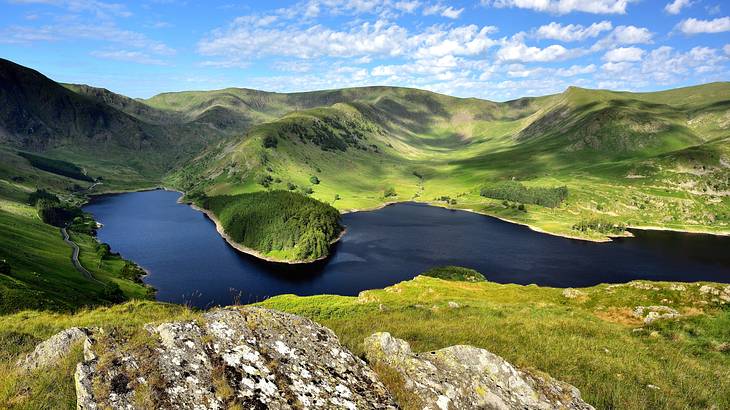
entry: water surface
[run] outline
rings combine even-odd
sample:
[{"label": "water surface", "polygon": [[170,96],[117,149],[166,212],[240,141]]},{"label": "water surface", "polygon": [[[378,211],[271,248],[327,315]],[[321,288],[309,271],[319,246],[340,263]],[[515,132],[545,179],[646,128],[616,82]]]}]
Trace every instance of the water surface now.
[{"label": "water surface", "polygon": [[604,283],[626,282],[634,279],[730,282],[730,237],[722,237],[661,231],[634,231],[636,238],[622,238],[610,243],[597,243],[568,239],[535,232],[525,227],[482,215],[412,203],[396,204],[376,211],[347,214],[342,217],[348,232],[335,247],[331,258],[314,264],[293,266],[263,262],[234,250],[218,234],[213,223],[203,214],[177,202],[180,193],[158,190],[105,196],[96,199],[84,208],[103,224],[97,236],[126,258],[133,260],[150,272],[144,281],[158,289],[158,300],[204,306],[257,301],[273,295],[289,293],[301,295],[324,294],[356,295],[361,290],[384,287],[411,278],[435,265],[458,265],[473,268],[485,274],[489,280],[501,283],[533,284],[562,287],[578,287]]}]

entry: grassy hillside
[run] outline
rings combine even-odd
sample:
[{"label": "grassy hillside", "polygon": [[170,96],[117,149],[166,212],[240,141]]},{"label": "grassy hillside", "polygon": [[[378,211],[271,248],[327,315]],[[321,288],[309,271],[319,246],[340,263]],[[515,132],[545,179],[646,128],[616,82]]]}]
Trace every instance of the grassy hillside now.
[{"label": "grassy hillside", "polygon": [[[729,351],[730,311],[708,289],[722,290],[728,285],[663,283],[642,281],[621,285],[604,285],[571,291],[566,298],[562,289],[497,284],[483,281],[471,271],[457,268],[443,268],[433,274],[444,277],[461,278],[466,271],[471,281],[451,281],[422,276],[385,289],[362,292],[358,297],[324,296],[301,297],[282,295],[263,302],[263,306],[306,316],[333,329],[343,343],[357,354],[362,354],[362,340],[375,331],[387,331],[410,342],[415,351],[427,351],[456,344],[469,344],[485,348],[522,367],[546,372],[579,388],[585,400],[599,409],[627,409],[726,408],[730,406]],[[0,317],[0,370],[0,407],[29,408],[51,402],[62,408],[74,408],[73,366],[82,357],[79,351],[61,365],[40,374],[20,375],[11,366],[19,355],[32,349],[35,343],[68,326],[103,326],[131,336],[144,333],[142,323],[196,318],[199,313],[177,306],[147,302],[134,302],[113,307],[84,311],[73,315],[26,312]],[[637,306],[669,305],[681,314],[675,319],[661,319],[648,324],[632,313]]]},{"label": "grassy hillside", "polygon": [[[607,233],[588,229],[573,229],[596,219],[606,219],[617,225],[662,227],[701,232],[729,232],[729,201],[726,187],[730,165],[726,142],[730,134],[730,83],[713,84],[657,93],[632,94],[572,87],[558,95],[500,103],[471,99],[460,99],[418,90],[378,87],[307,94],[307,102],[337,101],[332,105],[293,111],[253,127],[226,142],[209,147],[191,163],[170,174],[166,181],[183,189],[221,195],[294,187],[342,210],[372,208],[391,201],[416,200],[481,212],[526,224],[555,234],[603,240]],[[560,206],[552,208],[521,202],[480,196],[483,187],[513,179],[530,188],[566,186],[570,194]],[[301,95],[266,94],[267,98],[290,107]],[[174,95],[165,95],[167,106],[174,106]],[[316,175],[319,184],[309,182]]]}]

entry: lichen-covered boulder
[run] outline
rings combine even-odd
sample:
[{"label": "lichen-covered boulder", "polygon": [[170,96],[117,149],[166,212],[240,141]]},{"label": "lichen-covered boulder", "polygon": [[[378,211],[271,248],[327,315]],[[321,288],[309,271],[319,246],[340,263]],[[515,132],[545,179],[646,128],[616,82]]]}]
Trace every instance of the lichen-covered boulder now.
[{"label": "lichen-covered boulder", "polygon": [[76,379],[78,408],[91,410],[99,408],[126,409],[222,409],[236,406],[247,409],[292,409],[296,408],[349,409],[371,408],[390,409],[396,406],[388,391],[366,364],[342,346],[332,331],[302,317],[255,307],[215,309],[198,320],[146,326],[146,334],[131,336],[108,334],[98,336],[85,353],[86,360],[77,366]]},{"label": "lichen-covered boulder", "polygon": [[453,346],[433,352],[414,354],[407,342],[394,338],[388,333],[377,333],[365,339],[366,358],[374,365],[383,366],[399,374],[404,384],[401,388],[412,393],[413,397],[420,399],[420,408],[431,410],[468,409],[562,409],[588,410],[594,408],[582,400],[579,392],[575,387],[547,376],[530,373],[516,368],[502,358],[482,349],[470,346]]},{"label": "lichen-covered boulder", "polygon": [[76,327],[72,327],[56,334],[37,345],[33,351],[21,359],[17,363],[17,367],[24,371],[29,371],[53,365],[66,356],[76,344],[87,338],[88,330]]}]

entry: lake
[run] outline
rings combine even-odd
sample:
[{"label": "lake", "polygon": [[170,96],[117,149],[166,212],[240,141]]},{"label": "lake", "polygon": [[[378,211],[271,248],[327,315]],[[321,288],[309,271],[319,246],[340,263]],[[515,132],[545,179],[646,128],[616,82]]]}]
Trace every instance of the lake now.
[{"label": "lake", "polygon": [[99,240],[110,244],[113,250],[136,262],[151,273],[143,280],[157,289],[159,300],[202,307],[259,301],[274,295],[291,293],[301,295],[326,294],[355,295],[364,289],[381,288],[409,279],[433,266],[456,265],[472,268],[482,273],[491,281],[502,283],[533,284],[560,287],[581,287],[604,283],[616,283],[639,279],[677,281],[705,281],[730,282],[730,237],[723,237],[662,231],[632,231],[636,238],[622,238],[604,244],[568,239],[535,232],[526,227],[468,212],[451,210],[413,203],[391,205],[379,210],[346,214],[342,218],[347,232],[327,260],[307,265],[292,265],[268,263],[235,251],[218,234],[213,223],[203,214],[177,201],[181,193],[157,190],[101,196],[83,208],[104,225],[98,232]]}]

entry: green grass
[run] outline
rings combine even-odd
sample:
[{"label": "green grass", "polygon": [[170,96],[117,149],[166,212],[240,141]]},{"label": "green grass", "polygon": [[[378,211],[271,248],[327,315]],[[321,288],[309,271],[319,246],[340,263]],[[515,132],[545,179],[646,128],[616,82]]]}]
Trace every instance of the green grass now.
[{"label": "green grass", "polygon": [[[366,89],[351,95],[343,92],[343,101],[330,106],[297,111],[249,129],[243,139],[234,138],[229,144],[211,147],[194,162],[168,175],[165,182],[185,190],[203,191],[210,195],[238,194],[266,189],[286,189],[290,185],[314,191],[312,196],[343,211],[374,208],[387,202],[412,200],[447,205],[439,198],[448,197],[454,199],[448,206],[480,212],[536,227],[550,233],[587,239],[606,240],[606,232],[573,229],[580,221],[607,218],[626,225],[638,227],[655,226],[696,232],[725,233],[730,232],[728,131],[722,116],[723,92],[730,88],[725,82],[671,92],[636,94],[571,88],[559,95],[502,104],[470,99],[459,99],[416,90],[400,89]],[[527,204],[523,213],[516,205],[478,196],[481,188],[506,180],[517,181],[528,190],[539,192],[566,185],[569,196],[555,208]],[[263,177],[273,182],[266,188],[256,183]],[[385,197],[382,192],[392,187],[398,195]],[[276,146],[265,147],[264,140],[276,138]],[[316,175],[319,185],[309,182]]]},{"label": "green grass", "polygon": [[[673,291],[669,283],[639,282],[649,285],[649,291],[630,284],[618,286],[603,285],[580,290],[586,294],[578,299],[566,299],[558,289],[479,282],[475,283],[455,282],[421,276],[382,290],[365,291],[357,297],[323,296],[302,297],[283,295],[265,301],[260,305],[306,316],[332,328],[350,349],[361,355],[363,338],[377,331],[387,331],[410,342],[415,351],[428,351],[456,344],[468,344],[485,348],[522,367],[544,371],[579,388],[587,401],[600,409],[627,409],[724,408],[730,405],[730,382],[725,375],[730,367],[730,356],[728,350],[730,311],[698,293],[699,284],[688,284],[686,291]],[[684,314],[682,318],[646,326],[630,314],[634,306],[668,304]],[[448,302],[456,302],[460,307],[451,308]]]},{"label": "green grass", "polygon": [[[546,372],[579,388],[585,400],[599,409],[626,409],[727,408],[730,404],[730,380],[726,377],[730,362],[730,310],[699,291],[701,284],[721,288],[728,285],[698,283],[684,284],[642,281],[621,285],[603,285],[580,289],[581,295],[573,299],[563,297],[561,289],[451,280],[420,276],[384,289],[366,291],[355,297],[325,295],[306,297],[280,295],[258,305],[305,316],[333,329],[343,343],[354,352],[361,355],[363,338],[377,331],[387,331],[408,341],[415,351],[422,352],[457,344],[469,344],[487,349],[524,368]],[[78,352],[59,365],[38,374],[22,375],[12,368],[14,361],[41,340],[69,326],[96,326],[123,331],[127,334],[144,333],[143,324],[196,318],[199,313],[176,305],[140,301],[69,314],[27,311],[0,317],[0,370],[0,408],[43,408],[44,403],[58,403],[57,408],[74,408],[71,368],[81,358]],[[682,317],[646,324],[631,315],[635,306],[663,305],[678,309]],[[380,374],[389,384],[397,380],[393,375]],[[451,269],[458,278],[459,268],[440,268],[445,273]]]},{"label": "green grass", "polygon": [[84,173],[82,169],[72,163],[65,161],[53,159],[26,152],[18,152],[18,155],[28,160],[32,166],[45,171],[83,181],[93,181],[93,179]]}]

